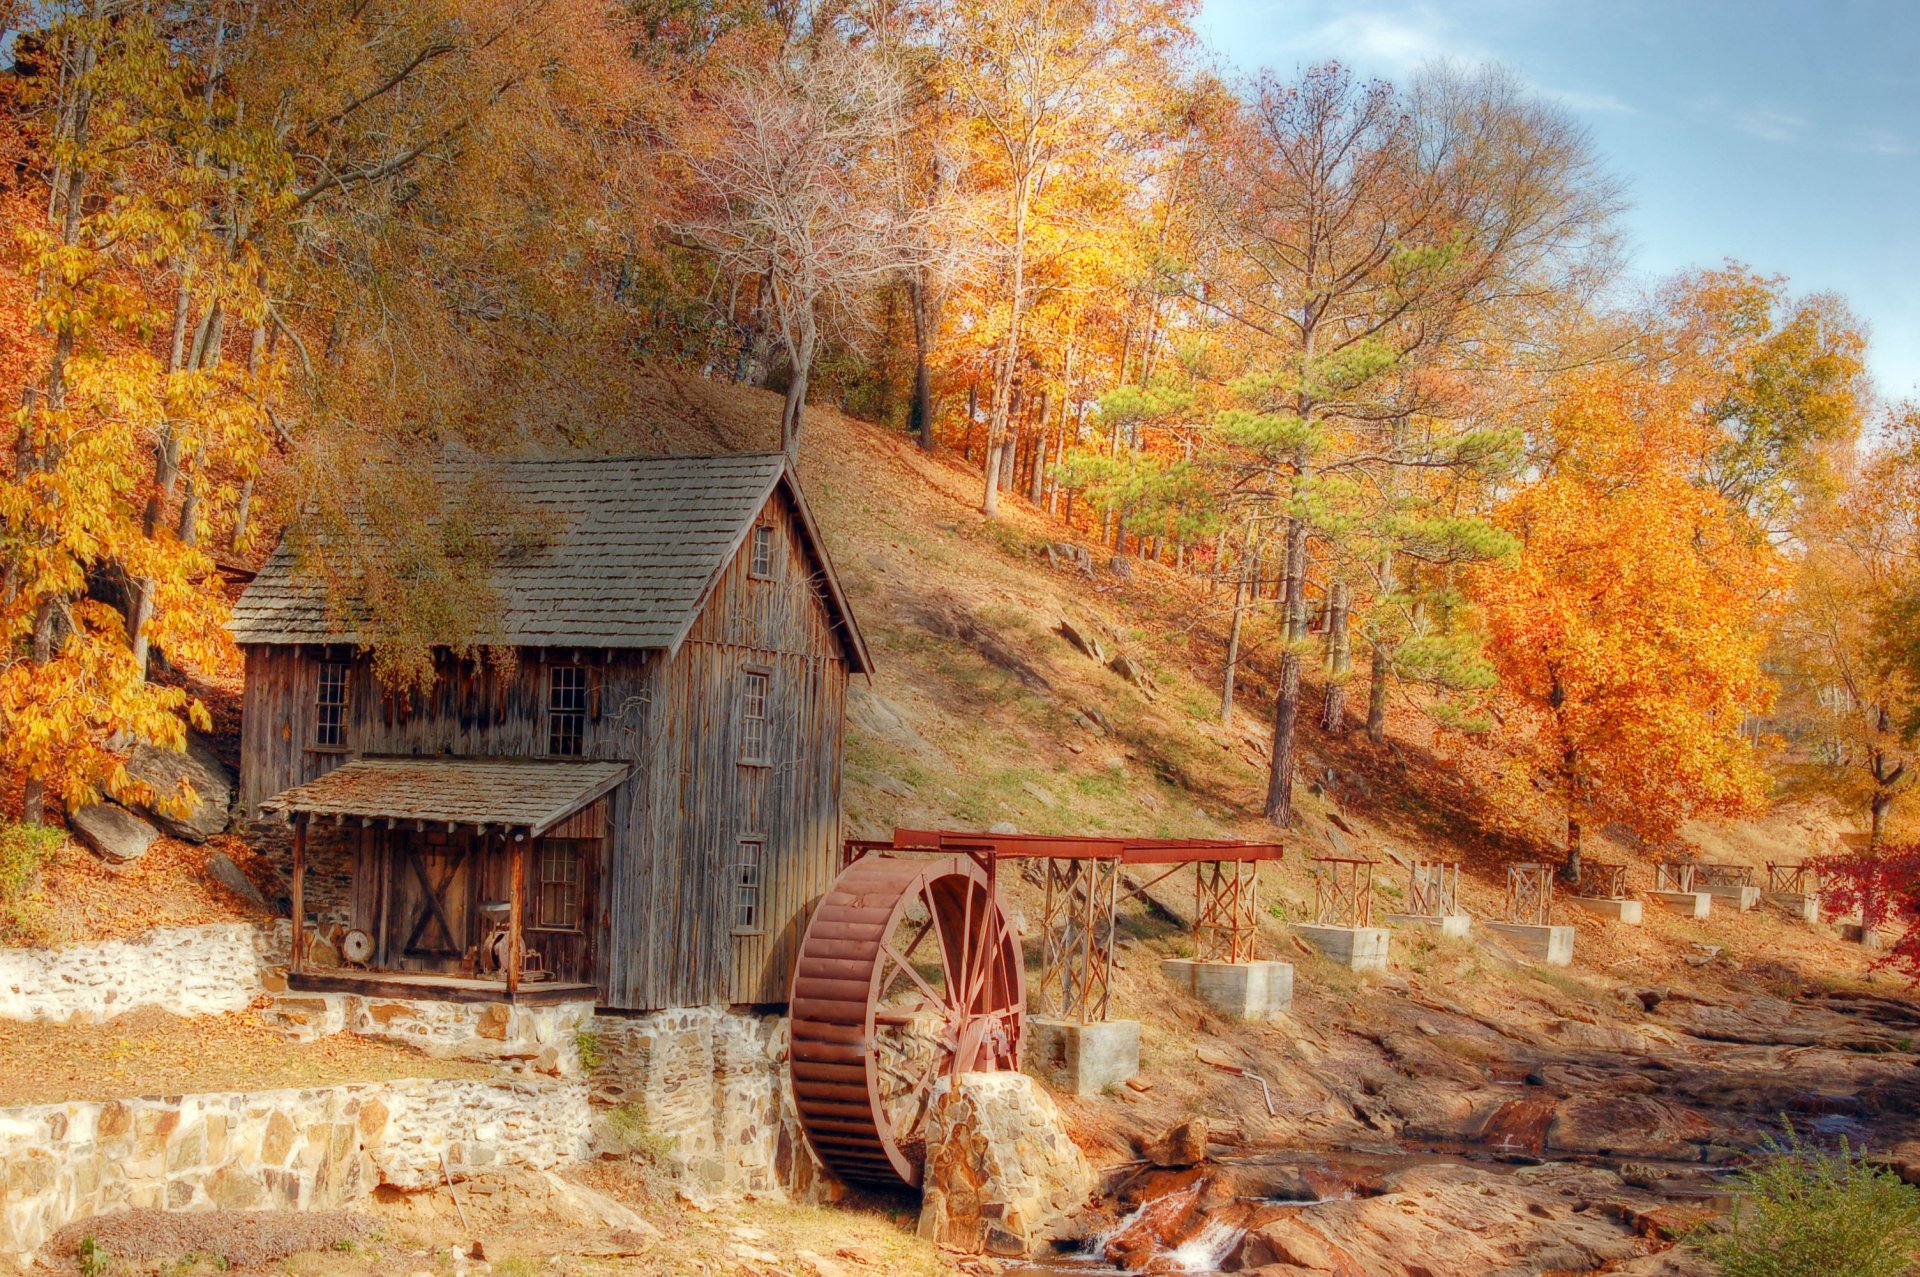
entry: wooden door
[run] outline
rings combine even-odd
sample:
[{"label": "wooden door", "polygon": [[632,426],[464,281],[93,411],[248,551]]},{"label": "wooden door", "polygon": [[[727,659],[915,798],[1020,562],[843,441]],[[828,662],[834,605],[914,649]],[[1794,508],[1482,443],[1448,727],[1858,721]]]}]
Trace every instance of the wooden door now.
[{"label": "wooden door", "polygon": [[457,974],[466,951],[477,942],[477,855],[469,834],[395,832],[391,840],[388,867],[389,908],[384,948],[390,965],[398,969]]}]

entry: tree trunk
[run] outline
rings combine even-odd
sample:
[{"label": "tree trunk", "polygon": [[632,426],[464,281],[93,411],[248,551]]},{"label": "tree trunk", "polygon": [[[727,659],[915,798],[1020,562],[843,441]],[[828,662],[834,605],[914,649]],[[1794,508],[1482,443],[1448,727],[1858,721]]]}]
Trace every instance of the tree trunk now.
[{"label": "tree trunk", "polygon": [[811,365],[814,359],[817,334],[812,318],[809,314],[801,319],[797,340],[790,349],[789,356],[792,366],[792,374],[783,405],[781,424],[781,446],[794,463],[798,460],[805,401]]},{"label": "tree trunk", "polygon": [[1349,594],[1345,582],[1336,580],[1329,587],[1329,624],[1326,649],[1327,684],[1321,724],[1324,731],[1335,736],[1344,732],[1347,682],[1351,666],[1351,651],[1348,630]]},{"label": "tree trunk", "polygon": [[1244,569],[1236,583],[1236,595],[1231,617],[1222,687],[1221,710],[1221,722],[1223,726],[1231,726],[1233,717],[1237,672],[1248,584]]},{"label": "tree trunk", "polygon": [[1384,644],[1377,640],[1372,643],[1372,656],[1366,734],[1368,740],[1375,745],[1385,744],[1388,685],[1391,659]]},{"label": "tree trunk", "polygon": [[1050,394],[1044,390],[1040,393],[1036,416],[1036,426],[1030,460],[1029,500],[1037,508],[1042,501],[1048,448],[1048,419],[1050,407]]},{"label": "tree trunk", "polygon": [[1578,886],[1582,878],[1583,800],[1583,790],[1577,749],[1570,747],[1563,752],[1562,779],[1566,794],[1567,810],[1566,854],[1562,875],[1568,884]]},{"label": "tree trunk", "polygon": [[915,347],[915,365],[912,396],[909,409],[909,429],[922,449],[931,453],[935,448],[933,403],[929,362],[929,349],[931,337],[929,309],[924,286],[918,278],[909,280],[909,304]]},{"label": "tree trunk", "polygon": [[[1266,818],[1283,830],[1291,826],[1295,736],[1300,715],[1301,683],[1301,661],[1299,646],[1306,627],[1305,579],[1307,562],[1308,525],[1303,515],[1290,515],[1287,524],[1284,604],[1286,645],[1282,657],[1274,721],[1272,760],[1264,811]],[[1311,478],[1312,458],[1304,442],[1296,450],[1290,496],[1297,501]]]},{"label": "tree trunk", "polygon": [[1009,323],[996,369],[988,432],[989,471],[985,483],[982,511],[989,519],[997,518],[1000,461],[995,455],[996,448],[1005,438],[1010,420],[1024,313],[1024,276],[1028,213],[1031,194],[1031,174],[1023,172],[1018,177],[1016,188]]}]

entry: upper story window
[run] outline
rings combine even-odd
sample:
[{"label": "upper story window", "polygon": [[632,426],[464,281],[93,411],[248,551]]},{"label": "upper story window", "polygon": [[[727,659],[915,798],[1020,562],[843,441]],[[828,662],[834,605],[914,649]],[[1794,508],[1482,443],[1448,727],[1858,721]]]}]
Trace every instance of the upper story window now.
[{"label": "upper story window", "polygon": [[327,748],[340,748],[346,745],[346,725],[348,702],[348,681],[349,665],[343,662],[322,662],[318,668],[316,688],[316,708],[314,745]]},{"label": "upper story window", "polygon": [[549,667],[548,712],[548,754],[577,757],[583,753],[587,710],[587,669],[578,665],[555,665]]},{"label": "upper story window", "polygon": [[764,764],[767,760],[768,735],[767,726],[769,676],[763,672],[750,671],[743,674],[740,709],[740,741],[739,762],[751,764]]},{"label": "upper story window", "polygon": [[759,579],[770,579],[773,573],[773,527],[765,523],[756,525],[752,533],[750,559],[750,576]]}]

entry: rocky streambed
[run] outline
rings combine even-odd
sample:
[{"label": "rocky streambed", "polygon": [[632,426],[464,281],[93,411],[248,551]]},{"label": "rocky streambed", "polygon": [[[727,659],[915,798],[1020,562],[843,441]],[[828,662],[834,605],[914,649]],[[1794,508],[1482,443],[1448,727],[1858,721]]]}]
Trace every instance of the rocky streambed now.
[{"label": "rocky streambed", "polygon": [[1647,989],[1633,995],[1645,1013],[1631,1024],[1566,1019],[1515,1029],[1460,1005],[1434,1000],[1376,1026],[1356,1017],[1337,1038],[1324,1032],[1316,1066],[1287,1088],[1302,1126],[1324,1138],[1260,1146],[1232,1130],[1148,1141],[1139,1161],[1109,1171],[1098,1207],[1080,1221],[1077,1238],[1017,1273],[1196,1273],[1331,1274],[1337,1277],[1464,1277],[1469,1274],[1697,1274],[1707,1270],[1679,1238],[1730,1207],[1727,1178],[1788,1128],[1816,1143],[1846,1141],[1920,1182],[1920,1008],[1900,998],[1748,995],[1714,1000]]}]

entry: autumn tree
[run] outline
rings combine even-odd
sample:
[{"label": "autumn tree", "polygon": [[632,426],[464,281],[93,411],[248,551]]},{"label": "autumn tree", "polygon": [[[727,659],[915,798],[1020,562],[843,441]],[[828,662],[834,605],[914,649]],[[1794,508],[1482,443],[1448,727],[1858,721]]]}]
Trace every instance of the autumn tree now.
[{"label": "autumn tree", "polygon": [[699,204],[678,226],[679,235],[711,255],[725,275],[758,277],[768,296],[790,372],[781,422],[782,447],[797,451],[809,376],[818,350],[825,309],[834,305],[846,310],[860,295],[904,269],[913,245],[908,223],[923,210],[893,206],[874,191],[902,124],[903,88],[895,69],[874,56],[829,39],[808,48],[784,48],[765,65],[728,71],[686,128],[677,150]]},{"label": "autumn tree", "polygon": [[1309,609],[1309,563],[1323,481],[1333,470],[1425,464],[1415,456],[1396,456],[1395,425],[1428,405],[1404,398],[1408,370],[1451,345],[1465,349],[1491,313],[1525,299],[1585,262],[1613,208],[1613,190],[1597,171],[1584,135],[1499,73],[1441,85],[1405,99],[1386,84],[1357,82],[1344,68],[1326,65],[1289,84],[1268,76],[1250,88],[1244,110],[1222,128],[1208,185],[1211,251],[1203,260],[1195,300],[1244,328],[1258,349],[1259,369],[1238,384],[1239,404],[1222,419],[1223,433],[1284,519],[1284,630],[1265,814],[1283,827],[1289,822]]},{"label": "autumn tree", "polygon": [[1765,621],[1781,572],[1776,556],[1742,511],[1695,477],[1701,460],[1717,441],[1685,390],[1628,368],[1582,374],[1569,388],[1543,429],[1544,475],[1500,504],[1497,519],[1521,545],[1513,566],[1480,571],[1477,579],[1503,695],[1526,720],[1511,724],[1532,774],[1564,806],[1566,877],[1578,882],[1584,832],[1599,821],[1614,819],[1652,838],[1666,838],[1693,815],[1738,813],[1760,798],[1764,778],[1745,724],[1769,705],[1773,689],[1761,668]]},{"label": "autumn tree", "polygon": [[975,154],[974,181],[990,185],[998,204],[991,235],[998,259],[997,347],[993,355],[982,510],[991,518],[997,513],[1003,455],[1022,356],[1031,285],[1029,274],[1037,227],[1036,208],[1052,183],[1081,167],[1100,169],[1104,154],[1125,136],[1142,95],[1186,36],[1187,5],[1160,0],[951,0],[945,11],[941,41],[956,63],[953,92],[970,129]]},{"label": "autumn tree", "polygon": [[1920,780],[1920,655],[1911,637],[1920,609],[1920,503],[1920,418],[1911,406],[1891,415],[1876,449],[1862,460],[1845,492],[1801,522],[1801,546],[1791,600],[1781,625],[1781,649],[1788,691],[1782,715],[1828,786],[1864,807],[1870,824],[1869,854],[1877,853],[1886,837],[1889,816]]}]

